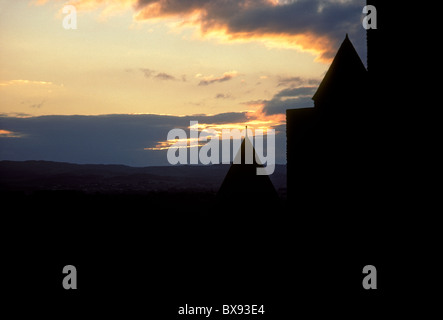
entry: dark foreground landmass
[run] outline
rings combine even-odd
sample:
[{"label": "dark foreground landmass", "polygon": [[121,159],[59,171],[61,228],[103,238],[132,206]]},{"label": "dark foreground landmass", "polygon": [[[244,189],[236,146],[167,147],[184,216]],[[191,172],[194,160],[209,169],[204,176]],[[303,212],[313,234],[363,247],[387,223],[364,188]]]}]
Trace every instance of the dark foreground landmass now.
[{"label": "dark foreground landmass", "polygon": [[[212,315],[210,319],[289,319],[307,313],[313,318],[335,315],[351,319],[372,319],[396,302],[390,297],[404,287],[398,266],[406,263],[408,244],[402,234],[392,231],[401,225],[398,214],[392,213],[387,217],[385,212],[367,212],[363,206],[352,211],[341,211],[324,204],[324,210],[288,206],[284,198],[271,203],[259,197],[250,196],[235,202],[227,202],[216,198],[216,187],[222,180],[227,169],[220,167],[176,167],[166,175],[166,168],[133,168],[121,166],[78,165],[44,162],[0,162],[1,175],[3,278],[3,288],[8,288],[8,299],[15,302],[17,316],[44,313],[61,318],[95,316],[99,318],[110,316],[127,319],[141,316],[148,319],[186,319],[178,314],[179,306],[210,306],[221,309],[223,304],[264,304],[265,315],[235,316]],[[380,291],[364,290],[362,268],[367,264],[377,266]],[[76,266],[78,273],[78,290],[66,290],[62,288],[63,268],[66,264]],[[186,318],[197,320],[206,317],[193,315]]]},{"label": "dark foreground landmass", "polygon": [[[189,165],[181,166],[133,167],[121,165],[110,165],[78,164],[44,161],[0,161],[0,190],[7,191],[20,191],[31,192],[45,190],[65,190],[78,191],[86,193],[115,194],[122,194],[158,192],[168,192],[172,193],[181,192],[189,193],[196,192],[216,193],[225,177],[230,165],[193,166]],[[270,176],[277,191],[284,197],[286,190],[286,165],[276,165],[274,173]]]}]

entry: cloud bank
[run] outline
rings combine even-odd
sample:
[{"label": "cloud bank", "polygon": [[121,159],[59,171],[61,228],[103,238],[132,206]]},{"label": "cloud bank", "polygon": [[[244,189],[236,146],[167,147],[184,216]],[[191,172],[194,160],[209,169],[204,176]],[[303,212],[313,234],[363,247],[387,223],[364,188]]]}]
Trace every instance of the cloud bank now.
[{"label": "cloud bank", "polygon": [[138,0],[136,4],[137,12],[136,16],[137,20],[145,20],[163,18],[181,18],[183,22],[198,26],[203,36],[217,33],[230,39],[252,39],[256,38],[269,39],[305,50],[314,51],[323,59],[327,60],[332,58],[339,42],[346,33],[354,34],[361,26],[361,12],[365,1],[337,1],[315,0],[282,1],[270,0],[207,0]]},{"label": "cloud bank", "polygon": [[[16,161],[31,160],[42,160],[68,162],[84,164],[88,163],[103,164],[121,164],[135,166],[168,165],[166,150],[147,150],[167,138],[168,131],[174,128],[181,128],[189,133],[190,121],[197,121],[201,124],[207,124],[215,126],[221,126],[234,123],[243,123],[250,120],[246,112],[232,112],[212,115],[174,116],[148,114],[136,115],[121,114],[113,115],[83,116],[76,115],[68,116],[13,117],[7,116],[0,116],[0,160],[12,160]],[[284,129],[280,129],[279,133],[276,138],[276,163],[285,163],[285,156]]]},{"label": "cloud bank", "polygon": [[329,62],[347,32],[353,39],[361,39],[355,43],[357,51],[362,55],[364,51],[364,31],[361,24],[362,18],[362,9],[365,4],[365,0],[215,0],[73,0],[68,3],[75,5],[78,10],[88,10],[102,8],[104,13],[131,8],[135,11],[134,18],[138,21],[155,21],[161,19],[176,20],[180,22],[175,26],[193,26],[197,27],[202,37],[213,37],[229,41],[249,41],[258,40],[266,43],[271,46],[289,47],[312,52],[321,60]]}]

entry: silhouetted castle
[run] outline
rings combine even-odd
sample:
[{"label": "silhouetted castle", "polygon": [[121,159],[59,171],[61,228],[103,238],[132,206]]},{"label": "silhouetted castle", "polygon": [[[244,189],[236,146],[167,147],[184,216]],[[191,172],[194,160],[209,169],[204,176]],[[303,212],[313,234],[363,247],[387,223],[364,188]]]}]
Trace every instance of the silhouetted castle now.
[{"label": "silhouetted castle", "polygon": [[392,88],[393,80],[402,64],[402,57],[393,49],[399,40],[389,38],[394,29],[389,20],[390,9],[381,2],[372,0],[367,2],[377,7],[377,29],[367,30],[367,40],[368,50],[367,59],[368,71],[364,66],[347,34],[325,76],[313,97],[315,107],[309,108],[287,110],[287,184],[288,200],[293,208],[299,208],[310,210],[327,207],[331,209],[352,210],[356,206],[375,206],[375,199],[381,198],[382,190],[387,188],[389,162],[392,158],[392,145],[387,142],[391,136],[393,108],[399,98],[386,93]]},{"label": "silhouetted castle", "polygon": [[313,97],[314,103],[314,108],[291,109],[287,111],[287,176],[288,200],[297,202],[293,205],[312,208],[326,204],[331,205],[336,204],[342,206],[359,199],[361,195],[360,183],[364,180],[366,158],[370,139],[366,130],[369,110],[367,97],[368,83],[368,73],[347,35],[346,35],[331,65]]},{"label": "silhouetted castle", "polygon": [[[397,158],[393,152],[391,143],[394,117],[398,115],[393,107],[400,101],[404,101],[404,97],[383,93],[392,90],[393,79],[406,64],[403,57],[393,50],[399,43],[404,42],[405,35],[394,35],[397,20],[392,19],[395,12],[382,1],[368,0],[368,4],[375,5],[377,9],[377,30],[367,30],[368,53],[366,69],[350,40],[347,34],[313,98],[315,107],[287,110],[287,189],[288,201],[293,209],[315,210],[321,207],[351,211],[357,206],[376,206],[375,198],[382,200],[383,194],[388,192],[389,183],[397,183],[399,177],[391,173],[390,161]],[[251,195],[273,194],[275,190],[268,176],[255,176],[256,165],[243,165],[232,165],[218,194],[220,198],[238,197],[246,191]],[[244,141],[240,153],[244,152]]]}]

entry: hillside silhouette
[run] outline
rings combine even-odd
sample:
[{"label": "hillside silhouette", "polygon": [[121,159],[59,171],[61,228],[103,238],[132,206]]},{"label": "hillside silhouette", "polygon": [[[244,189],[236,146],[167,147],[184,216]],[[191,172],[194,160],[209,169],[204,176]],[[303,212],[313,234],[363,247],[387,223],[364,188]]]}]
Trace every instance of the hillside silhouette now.
[{"label": "hillside silhouette", "polygon": [[[134,167],[118,165],[77,164],[46,161],[0,161],[0,191],[21,191],[25,192],[44,191],[76,191],[90,194],[95,193],[129,194],[133,193],[160,192],[178,193],[183,192],[195,192],[216,193],[220,187],[230,165],[194,166],[187,165],[183,166],[168,166]],[[274,174],[270,176],[275,188],[284,194],[286,185],[286,165],[277,165]]]}]

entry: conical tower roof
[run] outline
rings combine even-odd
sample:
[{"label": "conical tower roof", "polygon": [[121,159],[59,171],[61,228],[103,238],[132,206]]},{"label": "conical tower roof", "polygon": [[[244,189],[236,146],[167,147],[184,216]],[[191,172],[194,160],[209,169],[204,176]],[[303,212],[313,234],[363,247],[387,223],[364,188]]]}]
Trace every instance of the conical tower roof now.
[{"label": "conical tower roof", "polygon": [[314,100],[316,107],[322,107],[331,103],[335,103],[339,102],[343,104],[354,99],[356,96],[359,100],[363,98],[361,95],[366,87],[367,79],[367,71],[354,47],[349,39],[347,34],[334,59],[312,99]]},{"label": "conical tower roof", "polygon": [[[240,148],[229,170],[226,175],[224,180],[217,194],[218,197],[228,199],[236,199],[248,195],[255,196],[248,201],[260,201],[275,200],[278,198],[277,193],[268,175],[257,175],[257,168],[263,167],[249,138],[246,136],[243,140]],[[247,154],[252,149],[252,163],[246,163],[249,161],[245,161]]]}]

